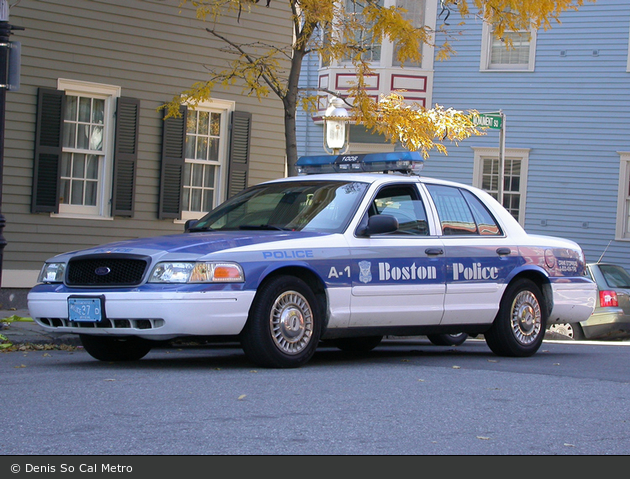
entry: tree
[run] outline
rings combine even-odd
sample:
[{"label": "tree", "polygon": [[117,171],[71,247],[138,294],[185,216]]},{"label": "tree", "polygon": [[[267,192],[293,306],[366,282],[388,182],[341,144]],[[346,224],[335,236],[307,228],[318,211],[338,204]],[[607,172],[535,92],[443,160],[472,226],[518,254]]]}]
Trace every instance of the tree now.
[{"label": "tree", "polygon": [[[313,111],[317,93],[336,94],[327,90],[301,91],[298,84],[304,58],[310,53],[318,54],[325,61],[345,59],[351,61],[358,79],[344,98],[355,121],[412,151],[421,151],[426,157],[431,148],[446,154],[445,141],[458,142],[472,135],[484,134],[471,121],[471,111],[465,112],[437,105],[430,109],[404,100],[404,92],[394,92],[376,101],[368,96],[364,87],[366,75],[370,73],[369,53],[373,46],[372,40],[386,37],[397,45],[397,59],[403,63],[421,60],[421,44],[432,44],[436,32],[426,27],[415,28],[405,16],[406,11],[401,8],[380,6],[377,0],[274,0],[289,2],[294,35],[293,42],[284,45],[252,44],[240,44],[211,28],[205,29],[225,44],[225,50],[236,57],[225,70],[210,72],[210,78],[195,84],[164,106],[169,116],[178,116],[180,103],[185,102],[192,107],[209,98],[217,84],[228,88],[240,80],[243,90],[260,98],[274,94],[283,102],[287,160],[289,175],[294,175],[297,158],[296,115],[298,106]],[[577,9],[585,0],[441,0],[441,6],[447,13],[455,9],[465,19],[475,16],[492,25],[496,36],[500,37],[506,30],[549,29],[554,21],[559,23],[560,14],[569,9]],[[216,21],[228,12],[238,11],[239,16],[260,7],[257,0],[180,0],[180,7],[189,2],[195,7],[198,19]],[[445,22],[436,29],[444,33],[445,43],[436,46],[438,60],[446,59],[454,52],[450,39],[455,34]],[[283,66],[289,63],[288,74]],[[271,0],[265,0],[268,7]]]}]

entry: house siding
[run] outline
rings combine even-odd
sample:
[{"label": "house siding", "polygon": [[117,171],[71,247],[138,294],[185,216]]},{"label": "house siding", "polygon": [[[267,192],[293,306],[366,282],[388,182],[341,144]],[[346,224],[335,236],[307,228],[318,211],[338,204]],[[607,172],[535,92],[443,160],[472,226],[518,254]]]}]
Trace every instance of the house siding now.
[{"label": "house siding", "polygon": [[[81,2],[69,0],[21,0],[10,9],[9,23],[26,29],[15,31],[11,39],[22,43],[21,84],[19,91],[7,91],[2,209],[7,223],[2,233],[7,241],[3,257],[3,288],[30,287],[44,261],[54,254],[122,239],[181,232],[184,225],[172,220],[158,220],[162,132],[162,112],[157,108],[191,86],[208,78],[207,68],[225,68],[227,55],[221,52],[222,44],[204,29],[211,27],[241,42],[263,41],[275,45],[288,44],[291,38],[290,11],[282,2],[272,2],[269,7],[255,6],[252,14],[235,12],[222,17],[218,24],[197,20],[190,4],[180,9],[177,2],[116,0]],[[140,99],[139,135],[134,217],[84,220],[30,213],[32,186],[37,88],[56,88],[58,78],[63,78],[120,86],[122,96]],[[282,103],[273,95],[261,101],[241,90],[238,84],[229,89],[215,88],[213,97],[236,102],[236,109],[252,113],[250,185],[284,175],[285,151]]]},{"label": "house siding", "polygon": [[[535,70],[531,72],[480,72],[481,23],[470,18],[460,27],[462,34],[454,44],[457,54],[448,60],[435,63],[434,103],[463,110],[475,109],[481,112],[502,111],[506,116],[506,148],[530,148],[524,227],[528,232],[566,237],[578,242],[583,247],[588,261],[597,261],[612,240],[604,259],[630,268],[630,242],[615,240],[616,217],[620,159],[618,151],[630,151],[630,75],[627,71],[630,6],[628,1],[598,0],[596,4],[587,2],[577,11],[565,11],[550,30],[537,32]],[[499,147],[499,132],[489,129],[486,136],[467,139],[458,146],[449,145],[448,156],[432,153],[425,164],[423,174],[469,183],[473,181],[473,147]],[[449,22],[455,26],[459,20],[452,12]]]}]

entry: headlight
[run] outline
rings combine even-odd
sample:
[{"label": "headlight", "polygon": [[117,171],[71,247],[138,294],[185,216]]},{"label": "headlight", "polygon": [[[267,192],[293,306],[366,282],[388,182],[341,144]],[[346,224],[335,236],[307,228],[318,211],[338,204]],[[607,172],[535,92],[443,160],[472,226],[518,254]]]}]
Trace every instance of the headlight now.
[{"label": "headlight", "polygon": [[59,283],[63,282],[66,268],[66,263],[46,263],[42,268],[39,275],[38,280],[39,283]]},{"label": "headlight", "polygon": [[210,283],[233,282],[244,282],[244,275],[241,266],[235,263],[193,262],[163,262],[157,264],[153,270],[149,279],[149,283]]}]

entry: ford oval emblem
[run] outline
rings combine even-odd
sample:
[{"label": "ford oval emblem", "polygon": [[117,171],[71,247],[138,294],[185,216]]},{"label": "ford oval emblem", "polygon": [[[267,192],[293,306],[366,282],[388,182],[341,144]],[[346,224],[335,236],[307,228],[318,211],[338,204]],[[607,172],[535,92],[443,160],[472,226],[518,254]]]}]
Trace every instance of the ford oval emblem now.
[{"label": "ford oval emblem", "polygon": [[109,274],[111,271],[110,267],[102,266],[96,269],[95,272],[96,275],[103,276]]}]

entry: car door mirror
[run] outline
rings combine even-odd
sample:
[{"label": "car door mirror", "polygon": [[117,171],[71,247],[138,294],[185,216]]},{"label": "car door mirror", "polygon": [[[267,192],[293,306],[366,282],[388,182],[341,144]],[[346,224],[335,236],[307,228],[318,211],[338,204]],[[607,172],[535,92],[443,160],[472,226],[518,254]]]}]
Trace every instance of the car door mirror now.
[{"label": "car door mirror", "polygon": [[189,232],[192,227],[193,229],[198,222],[198,220],[196,219],[190,219],[185,222],[185,232]]},{"label": "car door mirror", "polygon": [[370,236],[380,234],[395,232],[399,227],[398,221],[394,216],[385,214],[377,215],[369,217],[366,227],[360,228],[357,232],[357,236]]}]

